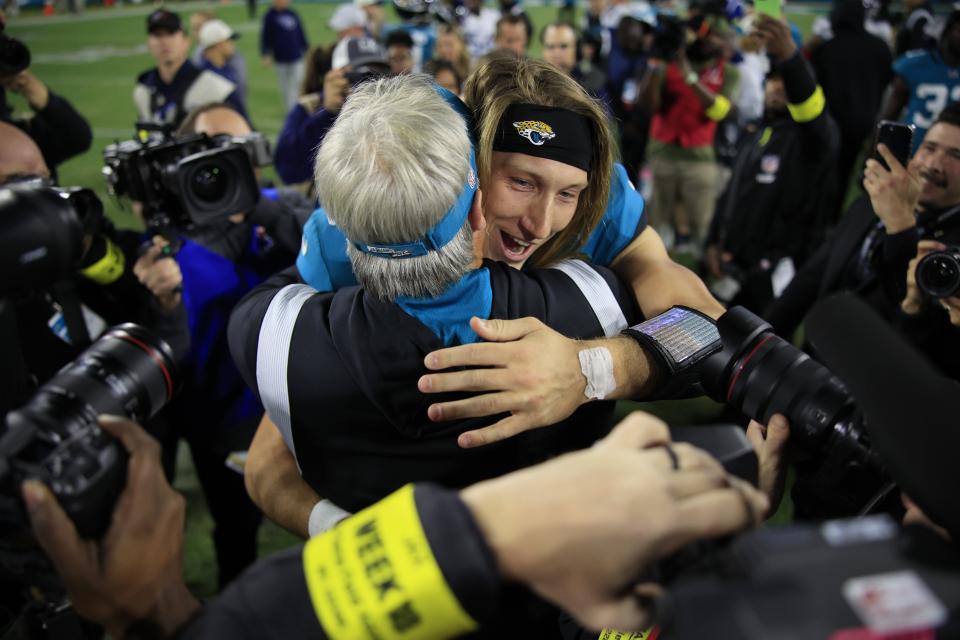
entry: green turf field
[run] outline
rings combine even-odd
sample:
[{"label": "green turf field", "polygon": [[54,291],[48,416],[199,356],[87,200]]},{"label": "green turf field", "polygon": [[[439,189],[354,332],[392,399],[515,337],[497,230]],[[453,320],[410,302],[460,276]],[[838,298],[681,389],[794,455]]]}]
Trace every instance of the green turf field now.
[{"label": "green turf field", "polygon": [[[94,142],[89,152],[64,164],[59,168],[60,184],[94,187],[103,199],[109,214],[120,226],[134,226],[133,217],[106,195],[101,174],[102,146],[132,136],[135,117],[131,94],[137,74],[154,65],[146,51],[145,17],[156,5],[142,5],[90,9],[78,16],[43,17],[37,12],[26,12],[9,20],[6,32],[25,41],[33,53],[32,71],[54,91],[68,98],[94,127]],[[248,109],[257,127],[273,139],[279,131],[285,115],[273,70],[260,66],[258,50],[259,22],[249,20],[243,3],[227,4],[188,2],[169,5],[182,13],[185,24],[192,10],[211,9],[242,35],[237,44],[248,63]],[[181,456],[176,487],[186,495],[189,503],[184,571],[190,588],[201,598],[215,592],[215,562],[209,532],[213,528],[187,454]],[[717,414],[717,405],[705,400],[644,405],[674,424],[707,421]],[[329,43],[333,35],[326,25],[334,4],[296,4],[312,44]],[[294,545],[295,538],[267,523],[260,531],[261,554]],[[535,24],[542,25],[556,18],[555,6],[529,6],[529,12]],[[804,33],[808,32],[814,13],[801,7],[789,14]],[[26,111],[26,103],[18,96],[8,95],[8,100],[21,111]],[[530,55],[539,55],[539,45],[534,38]]]}]

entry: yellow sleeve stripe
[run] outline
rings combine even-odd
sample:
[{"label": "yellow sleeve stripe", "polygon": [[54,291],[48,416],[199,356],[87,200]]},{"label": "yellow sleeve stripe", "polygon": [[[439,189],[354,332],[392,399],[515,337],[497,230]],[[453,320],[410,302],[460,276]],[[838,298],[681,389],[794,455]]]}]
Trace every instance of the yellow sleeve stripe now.
[{"label": "yellow sleeve stripe", "polygon": [[95,263],[81,270],[80,273],[85,277],[100,285],[107,285],[111,284],[120,278],[124,272],[125,262],[125,257],[121,250],[108,238],[104,238],[106,243],[106,249],[103,257]]},{"label": "yellow sleeve stripe", "polygon": [[710,119],[717,122],[722,121],[729,113],[731,109],[731,102],[724,96],[719,94],[715,96],[713,104],[705,110],[705,115]]},{"label": "yellow sleeve stripe", "polygon": [[445,581],[428,542],[416,509],[413,485],[407,485],[383,500],[341,522],[333,529],[308,541],[303,550],[303,564],[308,591],[318,619],[330,640],[396,639],[415,640],[454,637],[477,630],[478,625],[462,607]]},{"label": "yellow sleeve stripe", "polygon": [[825,106],[825,97],[820,86],[818,84],[814,91],[809,98],[799,104],[788,104],[787,107],[793,120],[798,123],[803,123],[811,121],[823,113]]}]

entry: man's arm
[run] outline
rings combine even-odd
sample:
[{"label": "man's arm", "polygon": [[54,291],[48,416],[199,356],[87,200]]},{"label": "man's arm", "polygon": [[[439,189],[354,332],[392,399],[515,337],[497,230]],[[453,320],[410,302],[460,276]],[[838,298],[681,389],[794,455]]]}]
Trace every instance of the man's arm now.
[{"label": "man's arm", "polygon": [[[613,362],[615,390],[604,397],[608,399],[640,398],[656,389],[661,379],[655,360],[632,339],[620,337],[583,341],[568,338],[530,318],[517,320],[473,321],[472,327],[485,342],[443,349],[429,354],[425,360],[427,369],[439,371],[453,367],[481,367],[485,368],[429,374],[420,379],[418,387],[423,393],[470,392],[483,394],[468,399],[430,405],[427,416],[436,421],[488,416],[509,411],[510,416],[486,428],[461,434],[458,442],[463,448],[488,444],[527,430],[560,422],[589,400],[584,394],[586,383],[579,356],[582,350],[598,347],[606,347]],[[715,319],[725,312],[723,306],[713,298],[702,281],[692,272],[672,261],[656,231],[647,226],[612,262],[611,267],[633,290],[645,317],[650,318],[678,304],[694,308]]]},{"label": "man's arm", "polygon": [[49,168],[53,169],[66,160],[84,152],[90,147],[92,140],[92,131],[88,122],[67,100],[49,91],[45,84],[29,71],[24,71],[6,82],[7,88],[23,95],[36,115],[24,124],[25,131],[35,140],[42,153]]},{"label": "man's arm", "polygon": [[253,501],[270,520],[294,534],[305,539],[309,537],[308,526],[311,511],[315,504],[320,501],[320,496],[303,480],[295,461],[278,430],[268,416],[264,414],[250,447],[244,472],[244,479],[247,491]]},{"label": "man's arm", "polygon": [[623,399],[641,396],[657,385],[659,373],[652,358],[634,339],[625,337],[577,341],[563,336],[533,317],[514,320],[484,320],[473,318],[470,325],[485,342],[453,347],[432,352],[425,359],[426,368],[436,371],[466,366],[483,368],[424,375],[418,382],[418,388],[425,393],[464,391],[481,394],[460,400],[430,405],[428,417],[436,422],[494,415],[508,411],[511,415],[488,427],[462,433],[457,440],[461,447],[476,447],[502,440],[531,429],[560,422],[589,400],[585,394],[587,380],[582,370],[579,355],[581,351],[596,348],[606,349],[611,356],[615,388],[603,397],[610,399]]},{"label": "man's arm", "polygon": [[633,289],[637,301],[645,317],[650,318],[676,305],[684,305],[698,310],[715,319],[724,313],[725,309],[710,293],[703,281],[691,271],[671,259],[658,233],[651,227],[646,227],[611,263],[610,268]]},{"label": "man's arm", "polygon": [[407,486],[306,544],[302,551],[285,552],[259,562],[202,609],[185,587],[180,569],[184,500],[172,490],[161,472],[158,444],[132,422],[102,423],[106,431],[120,438],[131,454],[127,485],[113,513],[112,523],[103,541],[83,541],[51,493],[41,483],[27,482],[22,490],[36,538],[53,561],[79,615],[103,625],[117,639],[136,629],[155,637],[214,638],[364,637],[369,624],[387,634],[400,622],[413,620],[430,637],[457,637],[497,620],[501,584],[520,583],[568,612],[590,629],[648,627],[651,612],[638,597],[637,577],[651,563],[696,540],[731,534],[758,522],[770,503],[761,493],[727,474],[709,454],[684,444],[671,444],[667,426],[652,416],[635,413],[596,446],[456,492],[429,485]]},{"label": "man's arm", "polygon": [[886,94],[881,111],[880,119],[898,121],[909,100],[910,94],[910,87],[901,75],[894,75],[887,89]]}]

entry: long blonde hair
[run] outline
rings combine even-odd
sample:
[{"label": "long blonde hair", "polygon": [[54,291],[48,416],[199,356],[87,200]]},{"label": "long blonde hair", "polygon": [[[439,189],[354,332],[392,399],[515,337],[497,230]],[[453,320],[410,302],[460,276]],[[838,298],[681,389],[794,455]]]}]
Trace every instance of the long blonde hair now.
[{"label": "long blonde hair", "polygon": [[594,138],[587,188],[581,192],[576,211],[569,225],[558,233],[535,252],[528,261],[529,266],[546,266],[578,254],[579,249],[600,221],[606,208],[613,168],[615,146],[605,110],[577,82],[545,61],[532,59],[521,59],[511,54],[488,55],[467,81],[464,92],[465,103],[473,111],[479,140],[477,158],[481,187],[491,180],[493,144],[500,121],[507,109],[514,104],[528,104],[565,109],[590,119]]}]

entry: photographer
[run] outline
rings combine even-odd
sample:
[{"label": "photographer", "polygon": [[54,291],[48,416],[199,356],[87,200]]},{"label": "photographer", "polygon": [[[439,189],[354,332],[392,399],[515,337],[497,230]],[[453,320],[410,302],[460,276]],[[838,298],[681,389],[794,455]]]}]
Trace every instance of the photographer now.
[{"label": "photographer", "polygon": [[[733,164],[733,174],[717,204],[706,243],[704,261],[709,275],[714,279],[713,292],[731,305],[741,305],[760,313],[786,285],[792,272],[815,250],[825,234],[828,207],[834,196],[835,155],[839,144],[839,129],[826,109],[823,93],[794,43],[786,22],[760,14],[755,22],[756,34],[773,60],[774,70],[766,77],[763,121],[753,133],[745,135]],[[781,272],[785,266],[790,268],[785,276]]]},{"label": "photographer", "polygon": [[943,298],[934,298],[922,291],[918,285],[916,275],[918,265],[924,257],[935,251],[947,251],[947,245],[933,240],[920,240],[917,245],[917,255],[910,261],[906,277],[906,294],[900,305],[900,313],[897,318],[898,328],[946,375],[954,379],[960,380],[960,297],[955,295]]},{"label": "photographer", "polygon": [[724,17],[712,15],[698,17],[689,27],[686,21],[681,27],[683,34],[696,23],[697,39],[687,46],[685,36],[678,39],[676,51],[668,52],[675,60],[648,60],[646,73],[641,84],[639,105],[652,115],[648,155],[653,173],[653,193],[650,205],[651,225],[658,230],[675,226],[676,246],[700,253],[714,209],[719,176],[714,149],[714,140],[717,124],[729,115],[739,82],[739,71],[725,60],[731,29]]},{"label": "photographer", "polygon": [[[0,48],[4,53],[5,59],[0,59],[0,121],[13,124],[29,135],[39,147],[46,165],[55,177],[57,166],[69,159],[86,151],[92,142],[92,133],[89,123],[66,99],[54,93],[35,75],[27,68],[31,57],[25,45],[3,33],[3,25],[0,21]],[[6,90],[22,95],[33,112],[31,117],[23,119],[14,118],[6,99]]]},{"label": "photographer", "polygon": [[[36,482],[25,482],[22,493],[38,540],[58,567],[78,613],[105,626],[115,639],[146,633],[156,637],[213,638],[368,637],[363,620],[381,635],[416,630],[425,638],[448,638],[498,625],[503,592],[514,583],[540,594],[591,628],[641,629],[649,625],[654,586],[634,582],[647,565],[693,541],[728,534],[757,522],[769,504],[761,494],[729,475],[706,453],[682,444],[670,444],[667,427],[653,417],[635,412],[595,447],[456,492],[426,484],[410,485],[299,548],[262,560],[225,592],[202,607],[183,585],[180,563],[185,503],[163,479],[156,443],[132,422],[101,417],[102,428],[119,439],[130,453],[127,485],[114,510],[111,527],[101,541],[82,540],[47,488]],[[358,567],[366,566],[370,583],[333,556],[334,545]],[[351,605],[344,590],[349,582],[360,588]]]},{"label": "photographer", "polygon": [[331,55],[331,70],[324,75],[322,95],[318,104],[315,95],[304,96],[288,113],[282,129],[278,136],[274,157],[276,171],[286,184],[298,184],[311,180],[313,161],[316,151],[335,120],[353,84],[349,77],[351,72],[362,73],[366,70],[383,75],[391,68],[386,53],[373,38],[347,38],[338,43]]},{"label": "photographer", "polygon": [[853,291],[885,318],[892,321],[900,311],[900,305],[905,296],[909,261],[916,255],[918,240],[931,239],[950,244],[960,241],[960,125],[960,104],[955,103],[945,108],[928,132],[906,168],[882,145],[877,150],[891,169],[886,169],[875,159],[867,160],[864,183],[867,194],[852,204],[829,239],[807,261],[781,296],[763,314],[781,336],[789,338],[807,312],[817,300],[839,291]]},{"label": "photographer", "polygon": [[[245,294],[271,274],[292,264],[299,248],[302,224],[313,206],[295,192],[264,189],[254,210],[234,213],[192,228],[176,230],[176,241],[182,243],[175,257],[183,272],[183,295],[193,347],[182,366],[184,381],[179,395],[166,411],[177,431],[171,437],[183,437],[188,443],[215,526],[213,536],[222,588],[256,557],[256,534],[262,515],[248,497],[243,484],[243,460],[262,412],[261,405],[244,383],[230,359],[226,331],[230,311]],[[251,134],[251,128],[241,114],[225,105],[212,104],[196,110],[187,116],[177,135],[205,134],[211,137],[223,135],[241,137]],[[174,455],[173,442],[164,442],[166,455]]]},{"label": "photographer", "polygon": [[[83,253],[77,272],[67,283],[50,283],[46,290],[24,292],[17,300],[17,316],[20,340],[27,370],[35,381],[45,381],[71,360],[106,328],[127,321],[134,321],[145,326],[169,344],[178,358],[184,356],[189,344],[179,290],[181,274],[175,262],[164,257],[163,247],[158,244],[142,250],[139,232],[116,230],[103,214],[98,202],[88,202],[88,210],[77,213],[84,228]],[[0,185],[27,189],[36,184],[50,184],[49,172],[35,143],[22,131],[6,123],[0,123]],[[66,318],[75,310],[83,317],[73,329],[87,335],[72,335]],[[5,395],[4,399],[15,404],[22,400]]]}]

